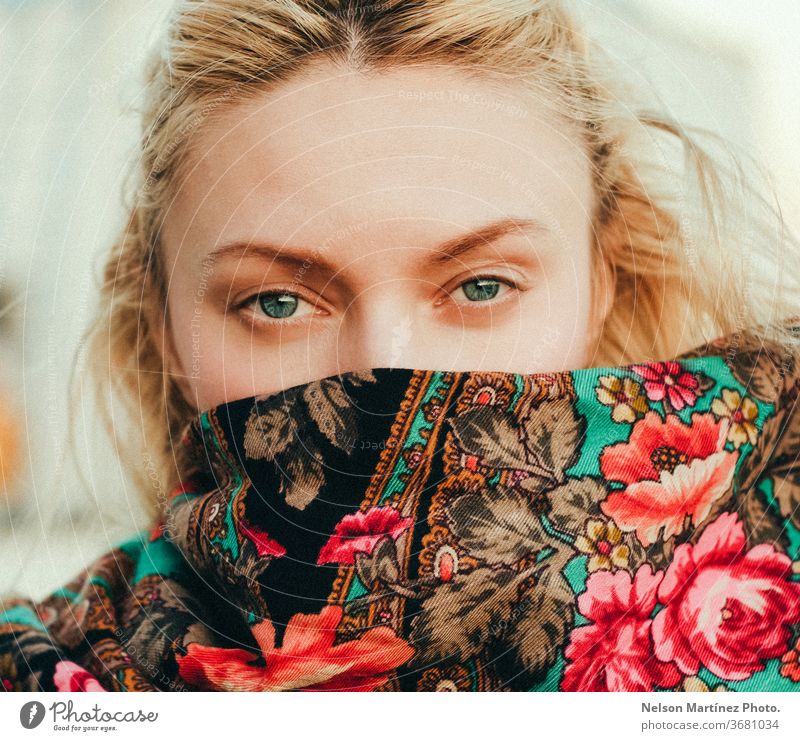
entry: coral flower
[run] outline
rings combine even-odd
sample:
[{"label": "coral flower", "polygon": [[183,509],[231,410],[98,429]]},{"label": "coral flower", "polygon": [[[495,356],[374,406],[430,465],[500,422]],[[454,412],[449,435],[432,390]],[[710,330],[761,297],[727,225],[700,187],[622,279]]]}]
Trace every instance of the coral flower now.
[{"label": "coral flower", "polygon": [[612,492],[601,504],[601,509],[624,532],[634,531],[642,544],[647,547],[656,541],[662,527],[664,540],[682,531],[686,514],[690,515],[694,525],[699,524],[708,514],[714,501],[724,495],[730,487],[738,454],[723,450],[728,431],[729,419],[716,420],[712,414],[693,413],[690,424],[686,424],[675,415],[668,415],[666,421],[655,411],[651,411],[633,426],[629,441],[608,446],[599,457],[601,470],[606,479],[620,481],[628,486],[624,489]]},{"label": "coral flower", "polygon": [[371,627],[357,639],[333,645],[343,609],[337,605],[328,605],[318,614],[295,614],[288,622],[281,648],[275,648],[275,630],[270,618],[265,619],[253,626],[252,631],[261,651],[260,656],[247,650],[209,647],[190,642],[186,656],[176,655],[181,678],[202,690],[231,691],[285,691],[289,690],[326,691],[371,691],[385,682],[390,672],[410,659],[414,652],[413,647],[387,626]]},{"label": "coral flower", "polygon": [[631,369],[644,379],[644,387],[649,399],[655,401],[667,401],[675,411],[679,411],[686,406],[694,406],[698,396],[696,389],[700,386],[697,378],[675,361],[630,365]]},{"label": "coral flower", "polygon": [[696,544],[684,543],[675,548],[674,557],[659,587],[658,598],[665,606],[653,619],[653,635],[656,656],[665,661],[674,661],[685,674],[696,674],[701,664],[722,680],[742,680],[763,669],[763,662],[784,655],[791,635],[790,626],[800,620],[800,583],[790,581],[792,560],[768,543],[759,544],[747,551],[744,529],[736,513],[722,514],[704,530]]},{"label": "coral flower", "polygon": [[413,517],[403,518],[396,508],[388,505],[380,507],[372,507],[365,512],[360,511],[346,516],[336,525],[334,533],[321,549],[316,564],[322,564],[330,562],[342,564],[355,564],[355,553],[360,552],[370,555],[378,541],[387,536],[396,539],[413,524]]},{"label": "coral flower", "polygon": [[578,598],[578,609],[592,623],[573,629],[564,657],[571,660],[565,669],[561,686],[561,691],[652,691],[655,685],[672,688],[680,681],[681,675],[672,663],[662,661],[653,656],[650,635],[651,620],[650,615],[656,604],[657,588],[664,575],[662,571],[654,574],[648,563],[638,569],[634,577],[624,570],[614,572],[602,570],[591,573],[586,582],[586,589]]},{"label": "coral flower", "polygon": [[106,691],[94,675],[72,661],[62,660],[56,664],[53,680],[56,687],[59,692],[104,692]]}]

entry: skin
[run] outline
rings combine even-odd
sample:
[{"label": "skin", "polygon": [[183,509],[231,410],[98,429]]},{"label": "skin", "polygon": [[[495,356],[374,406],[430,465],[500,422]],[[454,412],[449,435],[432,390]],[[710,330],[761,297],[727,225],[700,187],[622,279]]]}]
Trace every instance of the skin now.
[{"label": "skin", "polygon": [[[509,86],[471,77],[451,68],[399,69],[372,75],[321,64],[248,102],[213,111],[194,131],[176,195],[166,215],[161,237],[168,279],[167,312],[162,330],[169,372],[180,378],[190,403],[201,410],[247,396],[270,393],[350,370],[384,367],[529,373],[586,367],[594,350],[590,343],[609,308],[612,286],[598,275],[591,249],[593,194],[588,157],[577,133],[545,103]],[[603,290],[600,312],[592,312],[592,290]],[[479,231],[506,219],[502,228]],[[477,230],[470,244],[462,239]]]}]

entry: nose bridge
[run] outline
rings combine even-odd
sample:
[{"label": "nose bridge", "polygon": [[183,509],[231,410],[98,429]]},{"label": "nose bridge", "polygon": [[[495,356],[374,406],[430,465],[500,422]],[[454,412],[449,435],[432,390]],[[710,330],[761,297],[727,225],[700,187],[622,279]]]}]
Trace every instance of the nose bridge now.
[{"label": "nose bridge", "polygon": [[345,317],[339,339],[339,350],[340,362],[357,368],[410,367],[413,347],[414,316],[412,307],[408,301],[404,302],[400,282],[392,284],[386,283],[367,290],[354,299]]}]

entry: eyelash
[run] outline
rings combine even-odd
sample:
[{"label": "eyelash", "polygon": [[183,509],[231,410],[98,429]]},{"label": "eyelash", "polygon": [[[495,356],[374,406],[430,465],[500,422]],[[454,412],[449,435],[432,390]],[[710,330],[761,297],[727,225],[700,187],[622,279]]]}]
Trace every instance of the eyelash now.
[{"label": "eyelash", "polygon": [[[249,326],[288,326],[303,323],[318,313],[322,313],[322,310],[315,308],[312,302],[296,291],[279,289],[259,292],[248,297],[234,306],[235,310]],[[309,313],[299,317],[291,316],[282,319],[267,316],[262,309],[252,308],[250,316],[243,316],[243,310],[258,303],[261,298],[268,296],[291,296],[296,298],[300,301],[310,305],[313,309]]]},{"label": "eyelash", "polygon": [[[441,305],[457,291],[467,284],[485,280],[495,281],[508,288],[515,290],[519,289],[518,283],[508,278],[490,274],[476,274],[464,280],[463,280],[451,291],[447,291],[445,296],[437,302],[437,305]],[[503,296],[482,301],[472,301],[468,299],[464,301],[456,302],[459,306],[468,310],[482,310],[485,305],[496,305],[505,300]]]},{"label": "eyelash", "polygon": [[[284,326],[303,323],[320,311],[312,306],[312,312],[298,317],[291,316],[284,318],[269,317],[260,310],[256,317],[256,310],[253,308],[253,316],[245,319],[249,325],[263,325]],[[513,280],[495,275],[489,274],[476,274],[461,282],[451,291],[447,291],[445,296],[436,302],[437,306],[441,305],[457,291],[467,284],[485,280],[495,281],[512,290],[517,290],[518,286]],[[278,289],[253,294],[235,306],[236,311],[240,313],[247,307],[257,303],[262,297],[271,296],[292,296],[303,302],[311,305],[311,302],[295,291]],[[482,310],[485,304],[495,305],[503,301],[503,297],[489,299],[482,301],[472,301],[468,299],[455,302],[464,310]]]}]

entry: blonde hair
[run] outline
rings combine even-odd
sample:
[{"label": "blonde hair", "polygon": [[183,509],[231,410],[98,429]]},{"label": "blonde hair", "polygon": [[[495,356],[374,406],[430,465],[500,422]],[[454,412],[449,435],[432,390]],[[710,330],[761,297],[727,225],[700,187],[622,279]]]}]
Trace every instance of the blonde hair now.
[{"label": "blonde hair", "polygon": [[[191,146],[192,135],[204,121],[228,106],[259,95],[320,59],[359,69],[444,65],[549,91],[562,113],[581,127],[591,159],[597,198],[593,218],[595,255],[615,278],[614,302],[597,338],[595,366],[670,358],[711,338],[758,325],[760,337],[796,351],[798,340],[782,319],[797,312],[793,294],[769,281],[788,274],[780,260],[796,259],[796,241],[785,231],[780,214],[752,189],[735,169],[728,172],[680,125],[662,114],[635,109],[636,90],[622,85],[600,49],[583,35],[576,17],[552,0],[420,0],[377,0],[185,0],[176,4],[164,41],[148,64],[139,157],[132,165],[129,212],[124,229],[108,255],[100,287],[100,310],[84,341],[97,391],[118,390],[131,415],[131,432],[138,428],[147,465],[128,453],[132,477],[145,491],[167,491],[177,483],[180,431],[196,412],[164,364],[166,288],[160,241],[162,219]],[[749,251],[740,231],[726,231],[737,208],[725,211],[732,185],[739,188],[750,216],[757,199],[775,220],[749,223],[758,240]],[[666,191],[661,185],[677,176],[657,137],[678,143],[688,165],[697,175],[697,199]],[[111,418],[105,394],[99,394],[107,427],[119,439],[120,420]],[[755,253],[772,266],[758,282],[749,260]],[[156,514],[159,503],[154,496],[145,498],[149,513]],[[155,471],[161,482],[158,488],[147,482]]]}]

